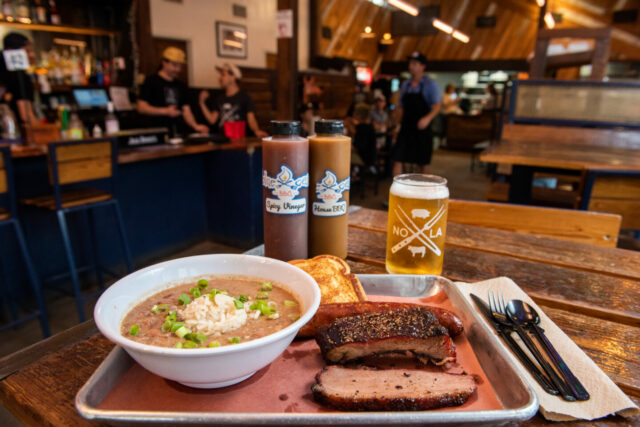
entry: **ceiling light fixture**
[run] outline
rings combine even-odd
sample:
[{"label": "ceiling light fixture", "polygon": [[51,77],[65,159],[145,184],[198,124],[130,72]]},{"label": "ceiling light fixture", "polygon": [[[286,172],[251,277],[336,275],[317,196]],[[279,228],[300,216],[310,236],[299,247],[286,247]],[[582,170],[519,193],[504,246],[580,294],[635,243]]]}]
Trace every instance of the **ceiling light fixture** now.
[{"label": "ceiling light fixture", "polygon": [[544,20],[546,24],[549,29],[553,29],[554,28],[556,24],[552,14],[549,12],[547,12],[544,17]]},{"label": "ceiling light fixture", "polygon": [[545,3],[546,5],[546,0],[536,0],[537,5],[540,7],[544,7]]},{"label": "ceiling light fixture", "polygon": [[380,40],[380,44],[387,45],[393,44],[393,42],[394,42],[390,33],[384,33],[382,39]]},{"label": "ceiling light fixture", "polygon": [[444,22],[438,19],[433,18],[432,25],[436,28],[448,34],[450,34],[454,31],[452,27]]},{"label": "ceiling light fixture", "polygon": [[454,30],[452,36],[456,39],[464,43],[468,43],[470,40],[469,36],[457,30]]},{"label": "ceiling light fixture", "polygon": [[414,6],[402,0],[388,0],[388,4],[397,8],[413,16],[418,16],[419,12],[419,10]]},{"label": "ceiling light fixture", "polygon": [[364,30],[360,35],[361,38],[375,38],[376,34],[372,32],[372,28],[370,26],[366,26],[364,29]]}]

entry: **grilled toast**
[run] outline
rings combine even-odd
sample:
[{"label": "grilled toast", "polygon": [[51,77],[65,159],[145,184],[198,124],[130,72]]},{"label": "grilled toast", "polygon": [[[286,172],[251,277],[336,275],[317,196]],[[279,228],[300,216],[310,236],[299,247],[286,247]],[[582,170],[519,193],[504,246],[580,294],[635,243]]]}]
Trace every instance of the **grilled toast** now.
[{"label": "grilled toast", "polygon": [[302,260],[304,259],[288,261],[292,264],[300,268],[309,274],[315,279],[319,286],[321,291],[321,304],[344,302],[353,302],[366,301],[366,295],[362,286],[355,274],[351,274],[349,265],[342,259],[338,257],[330,255],[320,255],[310,259]]}]

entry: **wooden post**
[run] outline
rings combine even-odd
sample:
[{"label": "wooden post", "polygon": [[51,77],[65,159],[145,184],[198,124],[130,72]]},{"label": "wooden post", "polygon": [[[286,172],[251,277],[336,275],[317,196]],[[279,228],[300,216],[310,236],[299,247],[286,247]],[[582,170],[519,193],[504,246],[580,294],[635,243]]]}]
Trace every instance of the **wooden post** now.
[{"label": "wooden post", "polygon": [[289,38],[278,38],[277,65],[276,71],[277,75],[277,113],[276,117],[280,120],[292,120],[296,119],[297,88],[298,72],[298,57],[297,53],[298,47],[298,0],[278,0],[278,10],[292,10],[293,30],[293,37]]},{"label": "wooden post", "polygon": [[[154,72],[157,65],[158,59],[154,57],[153,42],[153,38],[151,32],[150,7],[149,0],[137,0],[136,3],[137,8],[136,13],[136,35],[138,48],[139,66],[139,72],[148,75]],[[136,86],[138,76],[133,75],[134,86]]]}]

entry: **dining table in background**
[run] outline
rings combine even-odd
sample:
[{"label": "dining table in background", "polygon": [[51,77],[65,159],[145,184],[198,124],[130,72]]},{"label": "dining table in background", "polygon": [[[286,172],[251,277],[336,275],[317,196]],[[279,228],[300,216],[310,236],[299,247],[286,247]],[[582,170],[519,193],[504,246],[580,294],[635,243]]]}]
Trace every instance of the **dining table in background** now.
[{"label": "dining table in background", "polygon": [[501,141],[484,150],[479,157],[480,161],[488,163],[507,164],[512,166],[508,202],[527,204],[531,202],[531,189],[534,172],[557,172],[583,176],[590,170],[640,171],[640,131],[620,130],[515,124],[504,124]]},{"label": "dining table in background", "polygon": [[[449,223],[447,232],[443,276],[455,281],[473,282],[500,276],[510,277],[531,296],[550,318],[636,403],[640,404],[640,253],[630,251],[540,237],[493,229]],[[0,360],[0,402],[21,421],[30,425],[100,425],[81,419],[74,407],[75,395],[113,348],[112,344],[96,330],[93,321],[88,321]],[[387,212],[361,209],[350,214],[348,261],[354,273],[386,273],[384,265],[386,242]],[[640,417],[626,419],[619,416],[611,416],[598,421],[598,425],[615,426],[640,424]],[[539,414],[523,424],[533,426],[550,424]],[[575,422],[570,425],[586,426],[594,424],[589,422]]]}]

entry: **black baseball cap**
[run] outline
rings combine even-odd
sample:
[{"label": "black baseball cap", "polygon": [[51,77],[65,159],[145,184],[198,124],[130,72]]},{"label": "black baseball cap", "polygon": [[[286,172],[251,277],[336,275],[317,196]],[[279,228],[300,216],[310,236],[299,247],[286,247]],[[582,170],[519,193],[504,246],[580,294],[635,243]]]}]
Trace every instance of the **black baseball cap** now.
[{"label": "black baseball cap", "polygon": [[414,60],[419,62],[425,65],[427,64],[427,60],[426,56],[417,51],[416,51],[407,57],[407,60]]}]

